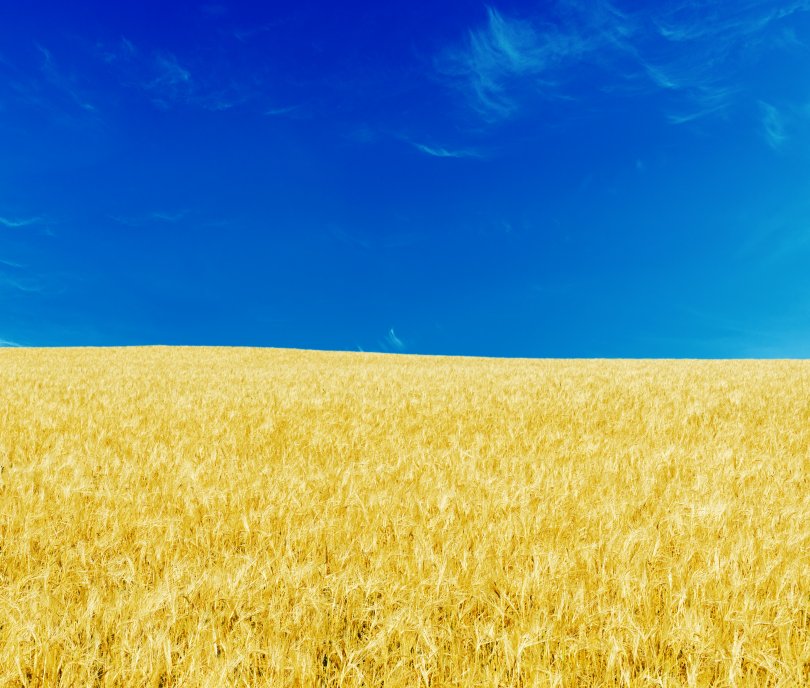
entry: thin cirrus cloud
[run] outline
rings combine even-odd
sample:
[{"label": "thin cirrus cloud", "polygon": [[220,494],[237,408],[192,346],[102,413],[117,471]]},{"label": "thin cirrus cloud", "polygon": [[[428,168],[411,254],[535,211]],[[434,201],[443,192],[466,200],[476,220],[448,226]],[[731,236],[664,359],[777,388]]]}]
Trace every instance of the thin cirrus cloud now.
[{"label": "thin cirrus cloud", "polygon": [[265,116],[278,117],[290,115],[297,113],[301,110],[302,106],[300,105],[295,105],[267,108],[264,112]]},{"label": "thin cirrus cloud", "polygon": [[171,51],[146,48],[137,45],[127,38],[121,38],[115,45],[103,47],[97,55],[126,87],[145,96],[155,107],[164,110],[179,106],[193,107],[211,111],[224,111],[263,97],[260,81],[256,75],[251,75],[249,80],[243,81],[217,78],[216,71],[204,61],[192,67]]},{"label": "thin cirrus cloud", "polygon": [[788,138],[786,132],[784,119],[780,111],[774,105],[761,101],[759,102],[762,114],[762,123],[765,137],[770,146],[775,149],[780,149],[784,144]]},{"label": "thin cirrus cloud", "polygon": [[566,69],[587,59],[595,59],[596,52],[607,47],[621,51],[635,29],[628,17],[608,3],[600,3],[598,7],[583,11],[572,21],[554,23],[507,17],[492,6],[487,9],[486,25],[470,30],[463,44],[449,47],[437,57],[436,68],[450,83],[466,93],[473,108],[487,120],[506,119],[520,110],[520,92],[527,88],[548,97],[560,97],[562,93],[561,80]]},{"label": "thin cirrus cloud", "polygon": [[[436,58],[435,69],[448,85],[464,94],[467,103],[483,119],[491,123],[507,120],[521,113],[533,98],[558,99],[571,97],[565,86],[576,68],[585,65],[599,70],[602,92],[658,91],[669,96],[663,115],[670,124],[685,124],[705,117],[725,113],[748,89],[733,69],[740,54],[767,49],[796,49],[795,43],[774,42],[772,29],[792,15],[810,10],[810,0],[781,3],[770,0],[749,0],[733,5],[694,1],[671,4],[665,10],[651,5],[630,14],[603,0],[594,4],[568,3],[562,6],[566,11],[553,18],[509,16],[489,6],[484,23],[469,30],[465,39],[446,48]],[[772,146],[781,143],[784,132],[766,108],[768,139]],[[781,34],[789,28],[781,24]]]},{"label": "thin cirrus cloud", "polygon": [[156,73],[153,79],[144,85],[147,89],[159,91],[186,91],[192,87],[192,80],[190,71],[179,63],[178,59],[171,53],[157,54],[153,60],[154,69]]},{"label": "thin cirrus cloud", "polygon": [[654,27],[661,36],[671,42],[693,42],[708,39],[712,40],[715,51],[727,51],[738,38],[748,38],[762,31],[774,22],[788,17],[798,12],[810,10],[810,3],[806,0],[794,0],[790,2],[776,2],[768,0],[745,0],[734,4],[735,12],[723,12],[723,5],[711,2],[684,2],[670,6],[667,11],[653,18]]},{"label": "thin cirrus cloud", "polygon": [[404,351],[406,348],[406,344],[400,337],[396,335],[394,328],[390,328],[383,342],[385,350]]},{"label": "thin cirrus cloud", "polygon": [[481,158],[484,156],[479,152],[472,149],[450,149],[439,146],[431,146],[419,143],[411,144],[418,150],[427,155],[440,158]]},{"label": "thin cirrus cloud", "polygon": [[37,43],[35,45],[42,57],[41,70],[52,87],[63,93],[74,105],[83,110],[89,112],[95,112],[96,108],[83,94],[75,82],[74,78],[63,73],[57,66],[50,50]]},{"label": "thin cirrus cloud", "polygon": [[152,223],[160,223],[177,224],[187,218],[190,213],[189,209],[183,209],[175,212],[159,211],[153,211],[143,215],[135,216],[110,215],[109,218],[120,224],[132,227],[137,227]]},{"label": "thin cirrus cloud", "polygon": [[174,213],[157,211],[156,212],[152,212],[148,215],[149,219],[160,222],[175,223],[179,222],[186,218],[190,212],[189,210],[185,209]]},{"label": "thin cirrus cloud", "polygon": [[33,42],[32,47],[35,57],[34,63],[26,63],[25,54],[21,54],[21,59],[13,61],[0,57],[0,82],[5,98],[4,107],[30,109],[47,113],[54,121],[63,124],[89,123],[96,127],[101,121],[99,110],[88,95],[86,80],[82,74],[74,71],[59,60],[59,55],[41,43]]},{"label": "thin cirrus cloud", "polygon": [[735,260],[742,261],[746,264],[756,264],[776,275],[782,273],[791,274],[786,265],[792,262],[805,265],[810,255],[810,232],[808,232],[806,218],[810,216],[810,203],[805,195],[790,203],[783,204],[771,217],[764,218],[760,227],[748,235],[732,256]]},{"label": "thin cirrus cloud", "polygon": [[38,224],[43,220],[39,217],[20,218],[0,217],[0,226],[13,229],[26,227]]},{"label": "thin cirrus cloud", "polygon": [[653,86],[679,99],[667,114],[667,121],[674,125],[686,124],[710,116],[721,116],[740,102],[742,96],[752,88],[741,79],[739,65],[764,47],[770,50],[784,48],[788,44],[774,40],[770,28],[781,20],[810,7],[806,2],[796,2],[778,7],[769,0],[752,0],[733,5],[733,12],[724,4],[701,2],[683,3],[670,6],[665,13],[651,14],[648,23],[654,29],[634,46],[636,59]]},{"label": "thin cirrus cloud", "polygon": [[470,30],[465,44],[446,50],[437,60],[437,69],[466,93],[473,108],[487,120],[510,117],[518,108],[514,87],[516,81],[530,78],[535,82],[565,59],[581,56],[587,49],[586,43],[577,35],[568,35],[553,27],[540,32],[529,21],[507,18],[491,6],[487,11],[487,22],[484,27]]},{"label": "thin cirrus cloud", "polygon": [[23,346],[23,345],[15,341],[3,338],[0,338],[0,348],[19,348]]},{"label": "thin cirrus cloud", "polygon": [[725,112],[734,102],[735,97],[740,93],[740,89],[735,87],[699,84],[693,86],[687,91],[682,92],[683,98],[683,104],[678,111],[669,112],[666,116],[668,123],[676,125],[687,124],[707,117]]},{"label": "thin cirrus cloud", "polygon": [[31,294],[36,293],[42,293],[45,289],[44,284],[38,279],[34,277],[22,276],[12,276],[4,272],[0,272],[0,288],[4,287],[9,290],[16,292],[27,293]]}]

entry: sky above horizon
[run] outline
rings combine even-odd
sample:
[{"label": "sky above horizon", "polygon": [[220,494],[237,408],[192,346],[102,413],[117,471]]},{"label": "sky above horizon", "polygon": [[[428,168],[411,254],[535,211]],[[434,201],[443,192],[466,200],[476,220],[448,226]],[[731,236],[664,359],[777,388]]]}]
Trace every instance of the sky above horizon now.
[{"label": "sky above horizon", "polygon": [[536,2],[221,2],[38,2],[7,4],[0,27],[0,344],[31,346],[165,344],[261,346],[520,357],[810,357],[810,1]]}]

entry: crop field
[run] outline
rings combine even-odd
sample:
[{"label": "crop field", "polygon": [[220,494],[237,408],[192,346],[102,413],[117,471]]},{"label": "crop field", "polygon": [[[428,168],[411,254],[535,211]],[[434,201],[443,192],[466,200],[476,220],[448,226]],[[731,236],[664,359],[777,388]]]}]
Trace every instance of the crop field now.
[{"label": "crop field", "polygon": [[251,349],[155,348],[0,351],[0,686],[810,686],[810,363],[791,361],[498,360]]}]

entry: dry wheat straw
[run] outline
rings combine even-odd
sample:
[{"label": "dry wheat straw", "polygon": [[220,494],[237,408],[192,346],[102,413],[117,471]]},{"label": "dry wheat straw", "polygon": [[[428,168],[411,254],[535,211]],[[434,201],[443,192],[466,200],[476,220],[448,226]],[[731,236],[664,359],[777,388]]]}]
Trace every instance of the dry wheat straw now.
[{"label": "dry wheat straw", "polygon": [[142,350],[0,350],[0,686],[317,686],[800,686],[810,682],[810,364],[800,362],[507,361],[262,350],[155,348]]}]

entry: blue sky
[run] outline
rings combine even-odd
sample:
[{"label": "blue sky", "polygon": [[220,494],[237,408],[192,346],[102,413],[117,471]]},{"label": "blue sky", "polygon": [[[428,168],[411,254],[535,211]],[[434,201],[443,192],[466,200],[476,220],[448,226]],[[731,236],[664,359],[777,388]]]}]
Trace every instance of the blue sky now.
[{"label": "blue sky", "polygon": [[810,1],[540,2],[175,2],[9,3],[0,22],[0,342],[10,345],[214,344],[532,357],[810,357]]}]

